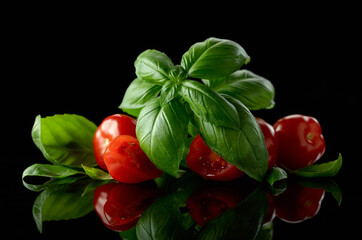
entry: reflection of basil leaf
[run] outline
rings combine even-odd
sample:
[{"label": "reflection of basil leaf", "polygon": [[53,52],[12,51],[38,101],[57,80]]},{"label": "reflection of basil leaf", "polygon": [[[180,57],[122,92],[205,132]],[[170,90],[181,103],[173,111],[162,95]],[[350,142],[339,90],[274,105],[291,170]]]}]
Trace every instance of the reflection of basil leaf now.
[{"label": "reflection of basil leaf", "polygon": [[179,167],[179,165],[184,155],[188,133],[187,127],[188,123],[187,113],[182,103],[176,98],[162,106],[161,105],[159,99],[156,99],[143,108],[138,119],[136,130],[137,138],[139,139],[140,145],[143,150],[153,163],[161,170],[171,175],[176,177]]},{"label": "reflection of basil leaf", "polygon": [[179,209],[180,200],[178,199],[179,192],[175,192],[164,197],[158,199],[143,213],[136,226],[137,239],[147,240],[158,239],[188,239],[186,236],[186,231],[183,227],[182,220],[182,216]]},{"label": "reflection of basil leaf", "polygon": [[52,163],[74,167],[81,167],[81,163],[89,166],[96,165],[93,149],[93,136],[97,126],[92,122],[81,116],[73,114],[65,114],[63,115],[56,115],[43,118],[39,115],[36,118],[32,131],[32,137],[35,144],[42,152],[45,158]]},{"label": "reflection of basil leaf", "polygon": [[214,239],[241,239],[250,240],[254,239],[257,234],[262,226],[265,214],[267,210],[268,204],[268,200],[265,191],[260,187],[253,192],[245,199],[233,208],[227,211],[220,216],[206,223],[206,224],[201,231],[198,239],[203,239],[207,240]]},{"label": "reflection of basil leaf", "polygon": [[33,208],[33,216],[39,231],[42,232],[42,225],[43,221],[62,220],[66,220],[79,218],[84,216],[93,210],[93,194],[91,193],[82,196],[85,187],[88,182],[80,182],[76,183],[63,185],[54,185],[44,190],[43,192],[39,194],[34,203]]},{"label": "reflection of basil leaf", "polygon": [[326,163],[316,164],[311,165],[297,170],[291,171],[290,172],[295,175],[309,178],[322,177],[331,177],[336,175],[340,169],[342,165],[342,156],[340,153],[339,156],[337,160],[331,161]]}]

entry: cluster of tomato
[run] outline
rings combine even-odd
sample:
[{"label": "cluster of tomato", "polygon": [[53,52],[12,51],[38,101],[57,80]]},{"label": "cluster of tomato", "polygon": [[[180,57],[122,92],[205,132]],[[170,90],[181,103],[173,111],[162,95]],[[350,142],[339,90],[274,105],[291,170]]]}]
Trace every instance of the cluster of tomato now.
[{"label": "cluster of tomato", "polygon": [[[136,136],[136,119],[122,114],[114,114],[104,119],[97,129],[93,141],[96,160],[98,164],[102,169],[107,170],[112,177],[119,182],[128,183],[135,183],[142,182],[156,178],[162,175],[162,172],[153,164],[142,150]],[[273,126],[260,118],[256,118],[262,130],[269,156],[268,161],[268,168],[276,166],[291,170],[299,169],[310,165],[317,161],[325,152],[325,143],[320,124],[314,117],[296,114],[279,119]],[[213,151],[205,144],[199,134],[191,143],[186,159],[186,163],[190,169],[206,179],[221,181],[229,181],[234,180],[242,176],[244,173],[232,164],[227,162]]]}]

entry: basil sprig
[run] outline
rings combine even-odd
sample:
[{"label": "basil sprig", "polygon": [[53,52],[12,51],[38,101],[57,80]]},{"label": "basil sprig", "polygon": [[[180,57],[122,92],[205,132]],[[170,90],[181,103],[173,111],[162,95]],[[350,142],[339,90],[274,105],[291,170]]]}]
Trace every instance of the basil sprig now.
[{"label": "basil sprig", "polygon": [[249,71],[239,69],[251,59],[238,43],[229,40],[214,38],[209,38],[204,41],[192,45],[188,51],[182,55],[181,65],[175,65],[165,53],[155,50],[146,50],[137,57],[135,64],[137,78],[130,84],[119,107],[124,111],[138,118],[136,133],[141,147],[153,163],[161,170],[173,176],[177,176],[180,163],[187,151],[188,135],[194,136],[198,132],[207,145],[227,161],[232,163],[251,177],[261,182],[267,170],[268,156],[262,132],[257,122],[249,110],[265,109],[274,107],[274,87],[270,81]]}]

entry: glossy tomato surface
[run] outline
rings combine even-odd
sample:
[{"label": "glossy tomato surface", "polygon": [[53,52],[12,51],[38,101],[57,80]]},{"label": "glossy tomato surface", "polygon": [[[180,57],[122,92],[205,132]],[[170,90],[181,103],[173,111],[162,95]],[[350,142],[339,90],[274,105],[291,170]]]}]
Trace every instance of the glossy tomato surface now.
[{"label": "glossy tomato surface", "polygon": [[104,155],[104,161],[107,167],[109,174],[116,180],[120,182],[127,183],[137,183],[153,179],[161,176],[163,172],[158,169],[149,159],[143,151],[140,146],[138,141],[135,137],[127,135],[120,135],[111,141]]},{"label": "glossy tomato surface", "polygon": [[314,117],[296,114],[294,115],[290,115],[278,120],[273,126],[278,140],[278,150],[277,165],[292,170],[299,169],[310,165],[317,161],[325,153],[325,142],[319,122]]},{"label": "glossy tomato surface", "polygon": [[269,169],[275,165],[277,158],[278,145],[277,138],[275,134],[275,131],[272,125],[271,125],[262,119],[256,117],[256,119],[261,128],[263,134],[269,157],[268,158],[268,169]]},{"label": "glossy tomato surface", "polygon": [[155,183],[152,181],[142,183],[134,184],[119,183],[113,182],[101,186],[96,189],[94,195],[94,208],[97,214],[100,218],[105,226],[115,231],[126,231],[135,226],[143,211],[147,209],[158,196],[158,190]]},{"label": "glossy tomato surface", "polygon": [[106,117],[98,127],[94,135],[93,140],[93,144],[95,156],[97,163],[102,169],[107,170],[106,166],[103,159],[104,153],[110,142],[116,137],[120,135],[128,135],[136,137],[135,129],[137,121],[133,118],[123,114],[116,114]]},{"label": "glossy tomato surface", "polygon": [[198,174],[205,179],[211,180],[224,181],[229,181],[234,180],[242,176],[244,173],[232,164],[227,162],[221,157],[219,156],[206,145],[199,134],[192,142],[186,159],[186,163],[190,169]]}]

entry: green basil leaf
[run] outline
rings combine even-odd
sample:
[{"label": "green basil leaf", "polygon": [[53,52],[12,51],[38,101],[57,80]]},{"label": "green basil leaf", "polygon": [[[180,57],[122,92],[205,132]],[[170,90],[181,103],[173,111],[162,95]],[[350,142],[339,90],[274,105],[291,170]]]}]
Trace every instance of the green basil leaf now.
[{"label": "green basil leaf", "polygon": [[259,181],[262,181],[266,173],[268,165],[268,153],[265,144],[264,137],[260,128],[254,117],[246,107],[238,100],[226,96],[227,100],[235,106],[240,120],[240,129],[232,129],[227,127],[217,126],[211,122],[203,121],[202,119],[198,119],[198,123],[202,138],[207,145],[216,153],[227,161],[233,164],[249,176]]},{"label": "green basil leaf", "polygon": [[206,224],[201,231],[198,239],[204,240],[223,239],[246,239],[251,240],[255,238],[262,226],[264,218],[266,212],[268,207],[268,203],[267,196],[264,190],[260,186],[250,194],[244,200],[239,203],[233,208],[227,211],[220,216],[206,223]]},{"label": "green basil leaf", "polygon": [[181,66],[188,72],[188,76],[203,79],[212,79],[228,75],[237,70],[245,63],[246,65],[250,60],[250,58],[245,51],[240,45],[233,41],[215,38],[210,38],[202,42],[200,42],[193,45],[190,48],[182,57]]},{"label": "green basil leaf", "polygon": [[35,144],[41,151],[47,160],[53,163],[73,167],[81,167],[81,163],[89,166],[96,165],[93,149],[93,136],[97,126],[92,122],[81,116],[73,114],[65,114],[63,115],[56,115],[43,118],[39,115],[36,117],[32,132],[32,137]]},{"label": "green basil leaf", "polygon": [[275,96],[275,91],[274,87],[270,81],[264,78],[250,72],[246,70],[240,70],[233,73],[226,78],[223,79],[223,83],[218,85],[215,89],[218,93],[226,94],[235,98],[242,102],[249,110],[269,109],[275,106],[274,98]]},{"label": "green basil leaf", "polygon": [[[74,182],[80,178],[84,178],[84,172],[73,169],[65,166],[48,164],[35,164],[30,166],[23,171],[22,177],[23,185],[30,190],[35,191],[40,191],[52,185],[56,185]],[[42,184],[33,184],[27,183],[26,178],[28,179],[30,177],[47,177],[52,179]],[[70,178],[69,177],[76,175],[81,175],[81,176]]]},{"label": "green basil leaf", "polygon": [[240,123],[238,113],[233,105],[224,99],[224,97],[217,93],[213,90],[206,86],[201,83],[191,80],[187,80],[183,82],[179,93],[184,100],[189,104],[192,110],[201,120],[209,122],[217,126],[222,126],[231,128],[235,129],[239,129]]},{"label": "green basil leaf", "polygon": [[89,167],[82,164],[82,166],[85,172],[91,179],[98,180],[109,180],[113,179],[108,173],[98,168]]},{"label": "green basil leaf", "polygon": [[136,69],[136,74],[138,78],[142,79],[146,79],[153,82],[158,84],[162,84],[169,79],[169,72],[174,65],[169,57],[164,53],[153,49],[149,49],[141,53],[137,58],[134,64]]},{"label": "green basil leaf", "polygon": [[342,165],[342,156],[340,153],[339,156],[337,160],[331,161],[326,163],[316,164],[311,165],[297,170],[291,171],[289,172],[295,175],[309,178],[320,177],[331,177],[336,175],[339,171]]},{"label": "green basil leaf", "polygon": [[67,220],[79,218],[84,216],[93,210],[93,194],[89,193],[83,196],[81,196],[88,182],[77,182],[72,184],[60,185],[55,185],[48,188],[39,194],[35,201],[33,205],[33,216],[39,231],[42,232],[42,225],[43,221],[62,220]]},{"label": "green basil leaf", "polygon": [[142,149],[154,164],[161,170],[175,177],[177,176],[179,165],[183,157],[186,145],[188,133],[187,129],[188,121],[187,113],[184,106],[178,98],[176,98],[162,106],[161,105],[159,99],[156,99],[144,107],[140,113],[136,129],[136,133]]},{"label": "green basil leaf", "polygon": [[142,108],[151,100],[157,97],[157,96],[161,90],[162,86],[137,78],[131,82],[125,93],[121,104],[119,108],[133,116],[137,117]]}]

